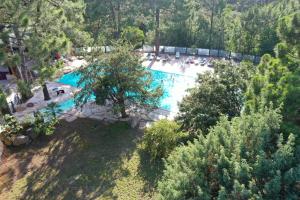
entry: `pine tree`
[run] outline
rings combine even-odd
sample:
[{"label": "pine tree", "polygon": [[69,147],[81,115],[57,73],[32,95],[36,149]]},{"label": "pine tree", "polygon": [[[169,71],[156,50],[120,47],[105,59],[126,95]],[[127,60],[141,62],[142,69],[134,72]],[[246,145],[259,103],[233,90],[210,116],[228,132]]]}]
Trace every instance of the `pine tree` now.
[{"label": "pine tree", "polygon": [[299,172],[300,168],[299,149],[296,148],[294,135],[290,135],[286,141],[279,132],[280,122],[281,117],[276,110],[268,110],[261,114],[257,113],[234,118],[231,122],[223,116],[217,125],[211,129],[206,137],[201,136],[192,143],[190,143],[186,146],[180,147],[171,154],[166,162],[166,169],[163,177],[159,185],[160,199],[213,199],[215,198],[222,199],[297,199],[300,194],[297,189],[300,176]]},{"label": "pine tree", "polygon": [[[32,68],[28,66],[28,61],[31,61],[33,69],[35,69],[41,73],[41,76],[45,75],[44,71],[55,64],[54,59],[54,54],[59,53],[61,54],[68,51],[71,44],[82,45],[89,39],[88,34],[81,31],[83,21],[84,5],[82,0],[71,1],[69,0],[64,0],[58,2],[54,1],[32,0],[34,1],[10,0],[0,0],[1,7],[0,8],[3,13],[0,19],[0,25],[4,26],[0,37],[4,43],[1,51],[5,52],[6,62],[12,68],[16,67],[16,73],[19,78],[27,82],[32,82]],[[45,85],[45,79],[50,77],[41,77],[42,85]]]},{"label": "pine tree", "polygon": [[263,56],[255,74],[250,82],[246,95],[245,112],[250,112],[250,110],[255,112],[263,109],[271,105],[275,108],[280,108],[283,116],[283,121],[282,128],[286,136],[292,131],[298,136],[300,133],[300,129],[298,124],[299,120],[299,103],[298,99],[299,93],[299,84],[300,76],[299,72],[300,68],[299,51],[299,32],[300,28],[299,23],[300,13],[296,13],[285,17],[280,22],[277,32],[281,41],[275,48],[275,58],[267,54]]}]

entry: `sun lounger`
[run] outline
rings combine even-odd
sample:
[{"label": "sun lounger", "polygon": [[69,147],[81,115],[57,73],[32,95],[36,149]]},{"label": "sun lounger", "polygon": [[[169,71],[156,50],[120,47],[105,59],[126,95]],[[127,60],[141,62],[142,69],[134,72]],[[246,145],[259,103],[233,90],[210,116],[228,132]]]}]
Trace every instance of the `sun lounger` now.
[{"label": "sun lounger", "polygon": [[56,91],[57,96],[61,95],[59,94],[64,94],[66,92],[62,89]]},{"label": "sun lounger", "polygon": [[51,89],[55,92],[56,92],[57,96],[61,95],[59,94],[64,94],[65,92],[66,91],[62,88],[60,87],[55,88]]}]

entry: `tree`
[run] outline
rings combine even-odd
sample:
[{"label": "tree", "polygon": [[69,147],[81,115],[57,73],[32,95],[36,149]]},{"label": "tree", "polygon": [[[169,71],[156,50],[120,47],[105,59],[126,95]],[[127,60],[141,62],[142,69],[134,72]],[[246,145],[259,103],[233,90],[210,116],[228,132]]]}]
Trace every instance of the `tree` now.
[{"label": "tree", "polygon": [[141,65],[139,57],[136,53],[132,52],[133,48],[131,45],[126,42],[119,41],[114,43],[113,52],[112,54],[98,55],[96,60],[87,68],[80,70],[81,78],[79,82],[79,86],[83,86],[82,90],[75,97],[78,106],[87,102],[93,94],[96,96],[96,103],[100,105],[105,105],[108,100],[112,102],[114,111],[120,113],[123,118],[127,117],[126,108],[130,107],[138,109],[140,108],[151,109],[156,108],[159,104],[159,100],[162,94],[162,91],[160,87],[153,88],[152,83],[152,78],[150,72],[148,71]]},{"label": "tree", "polygon": [[239,0],[241,1],[215,0],[172,0],[174,1],[166,0],[106,0],[86,0],[87,8],[86,19],[88,30],[93,33],[94,39],[103,34],[107,38],[106,45],[110,45],[110,40],[119,37],[125,27],[131,26],[140,27],[145,33],[147,41],[155,46],[158,52],[160,45],[171,46],[179,46],[190,47],[194,45],[201,48],[222,49],[249,54],[257,54],[262,55],[265,53],[273,54],[273,49],[278,41],[278,38],[275,31],[278,26],[278,21],[286,15],[290,15],[299,9],[299,1],[295,0],[261,1]]},{"label": "tree", "polygon": [[292,132],[296,134],[297,138],[298,144],[300,144],[300,128],[299,124],[300,120],[300,106],[299,108],[300,102],[300,69],[298,68],[295,72],[290,74],[287,78],[287,82],[288,84],[286,88],[286,95],[284,103],[282,110],[283,116],[283,121],[282,128],[285,133],[289,133]]},{"label": "tree", "polygon": [[129,27],[131,26],[124,28],[121,35],[123,39],[131,43],[131,45],[133,45],[135,49],[141,47],[144,41],[144,35],[143,31],[136,27]]},{"label": "tree", "polygon": [[165,200],[188,199],[296,199],[299,197],[300,159],[299,149],[295,145],[295,137],[291,134],[286,141],[278,131],[280,124],[280,116],[277,111],[269,110],[265,112],[247,115],[243,115],[235,118],[230,121],[223,116],[220,121],[215,127],[211,129],[206,137],[201,136],[192,143],[178,148],[167,158],[163,177],[158,186],[160,198]]},{"label": "tree", "polygon": [[230,119],[239,115],[243,105],[243,94],[246,89],[247,81],[251,76],[251,71],[253,71],[253,65],[250,63],[242,63],[241,66],[228,62],[219,62],[215,64],[215,71],[212,73],[207,73],[199,76],[197,82],[198,83],[196,87],[189,90],[188,94],[179,105],[179,114],[176,120],[182,125],[183,129],[193,131],[201,130],[202,131],[207,132],[209,128],[217,122],[221,114],[227,115]]},{"label": "tree", "polygon": [[161,30],[160,32],[161,16],[161,11],[165,9],[170,3],[170,1],[168,0],[149,0],[150,2],[150,8],[153,12],[154,13],[155,25],[155,51],[156,57],[159,53],[160,43],[160,38]]},{"label": "tree", "polygon": [[48,117],[51,119],[51,118],[57,120],[58,115],[60,115],[63,111],[57,103],[53,102],[49,103],[45,109],[45,113],[47,116]]},{"label": "tree", "polygon": [[24,103],[29,99],[34,96],[33,95],[33,94],[31,90],[32,89],[30,84],[22,80],[19,80],[17,83],[17,89],[19,93],[21,96],[21,101]]},{"label": "tree", "polygon": [[260,64],[257,71],[251,80],[246,95],[245,111],[248,112],[251,110],[255,112],[270,106],[272,104],[275,108],[279,108],[283,102],[286,94],[286,77],[288,76],[289,72],[287,67],[282,65],[281,64],[279,59],[272,58],[271,55],[267,54],[263,56]]},{"label": "tree", "polygon": [[[85,41],[89,41],[89,35],[82,31],[83,15],[85,7],[82,0],[70,1],[71,0],[55,1],[47,1],[35,0],[31,1],[15,0],[0,0],[1,7],[0,8],[3,13],[3,17],[0,18],[0,24],[4,27],[0,36],[5,45],[2,47],[4,50],[7,63],[9,65],[13,68],[16,67],[17,76],[22,80],[30,83],[32,80],[31,70],[35,69],[41,73],[56,64],[53,55],[59,53],[61,54],[69,51],[71,43],[75,45],[83,45]],[[40,79],[42,85],[46,100],[49,99],[47,88],[44,79],[50,77],[44,77]],[[29,67],[28,60],[31,63]]]},{"label": "tree", "polygon": [[[106,33],[106,35],[110,39],[115,39],[119,37],[122,29],[121,30],[123,17],[123,12],[125,4],[126,1],[122,0],[111,0],[105,1],[91,0],[87,0],[87,15],[88,29],[93,33],[94,39],[97,38],[100,33]],[[104,29],[104,31],[101,30]],[[111,35],[111,37],[108,36]]]},{"label": "tree", "polygon": [[298,96],[299,92],[299,81],[300,77],[299,72],[299,66],[300,62],[299,57],[299,41],[292,38],[299,38],[299,18],[300,14],[297,13],[283,18],[279,24],[278,30],[278,35],[281,41],[280,43],[276,45],[275,52],[275,58],[267,54],[263,56],[256,72],[252,79],[247,91],[246,95],[245,112],[258,111],[270,106],[271,105],[275,108],[280,108],[283,116],[283,122],[282,127],[286,137],[292,130],[295,134],[299,134],[300,128],[298,124],[299,112]]}]

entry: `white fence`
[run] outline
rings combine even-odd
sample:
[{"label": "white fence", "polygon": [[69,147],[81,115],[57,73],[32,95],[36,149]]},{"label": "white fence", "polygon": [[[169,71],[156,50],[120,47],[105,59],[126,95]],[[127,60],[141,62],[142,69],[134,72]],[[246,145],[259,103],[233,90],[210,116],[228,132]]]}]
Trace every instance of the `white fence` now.
[{"label": "white fence", "polygon": [[[220,57],[224,58],[233,59],[240,61],[245,60],[249,60],[258,63],[260,62],[260,58],[259,56],[249,55],[244,55],[241,53],[237,53],[223,50],[213,49],[192,48],[181,47],[161,46],[160,45],[159,53],[175,54],[176,52],[180,52],[181,54],[192,55],[207,56],[216,57]],[[140,50],[146,53],[151,53],[155,52],[155,47],[149,46],[142,46],[144,47]]]},{"label": "white fence", "polygon": [[[223,50],[213,49],[192,48],[180,47],[164,46],[160,46],[159,51],[160,53],[175,54],[176,52],[180,52],[181,54],[192,55],[206,56],[217,57],[232,59],[240,61],[245,60],[249,60],[258,63],[260,62],[260,58],[259,56],[249,55],[244,55],[241,53],[237,53]],[[75,51],[76,54],[84,53],[88,53],[92,52],[93,49],[99,48],[104,52],[108,53],[112,51],[114,49],[110,46],[103,46],[101,47],[92,47],[76,48]],[[139,51],[147,53],[151,53],[155,52],[155,47],[148,45],[144,45]]]}]

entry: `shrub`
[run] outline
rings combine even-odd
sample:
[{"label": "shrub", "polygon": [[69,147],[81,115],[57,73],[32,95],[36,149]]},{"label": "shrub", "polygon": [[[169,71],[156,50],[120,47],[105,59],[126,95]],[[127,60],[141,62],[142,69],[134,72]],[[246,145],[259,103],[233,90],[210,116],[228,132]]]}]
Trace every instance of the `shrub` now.
[{"label": "shrub", "polygon": [[34,114],[35,120],[33,126],[33,132],[37,135],[49,135],[53,134],[56,125],[58,121],[57,118],[53,117],[48,119],[49,120],[45,120],[45,118],[43,114],[39,112],[37,112]]},{"label": "shrub", "polygon": [[164,119],[156,122],[149,128],[146,129],[145,134],[143,140],[144,149],[148,152],[150,153],[152,159],[160,158],[164,158],[168,156],[171,151],[185,138],[187,137],[187,134],[183,132],[178,131],[180,127],[176,122],[167,120]]},{"label": "shrub", "polygon": [[24,81],[21,80],[17,82],[17,84],[18,92],[20,93],[22,102],[24,102],[31,98],[33,95],[31,91],[31,87],[29,83],[27,83]]},{"label": "shrub", "polygon": [[53,118],[57,118],[57,116],[61,114],[63,111],[59,106],[57,103],[53,102],[52,102],[50,103],[49,103],[45,109],[45,113],[49,116]]},{"label": "shrub", "polygon": [[0,86],[0,112],[2,115],[7,114],[11,113],[10,112],[10,110],[6,99],[6,95]]},{"label": "shrub", "polygon": [[21,125],[20,125],[15,117],[11,115],[5,115],[4,118],[4,124],[3,129],[0,133],[0,140],[1,140],[7,145],[11,145],[12,142],[14,137],[15,136],[20,133],[23,129]]}]

